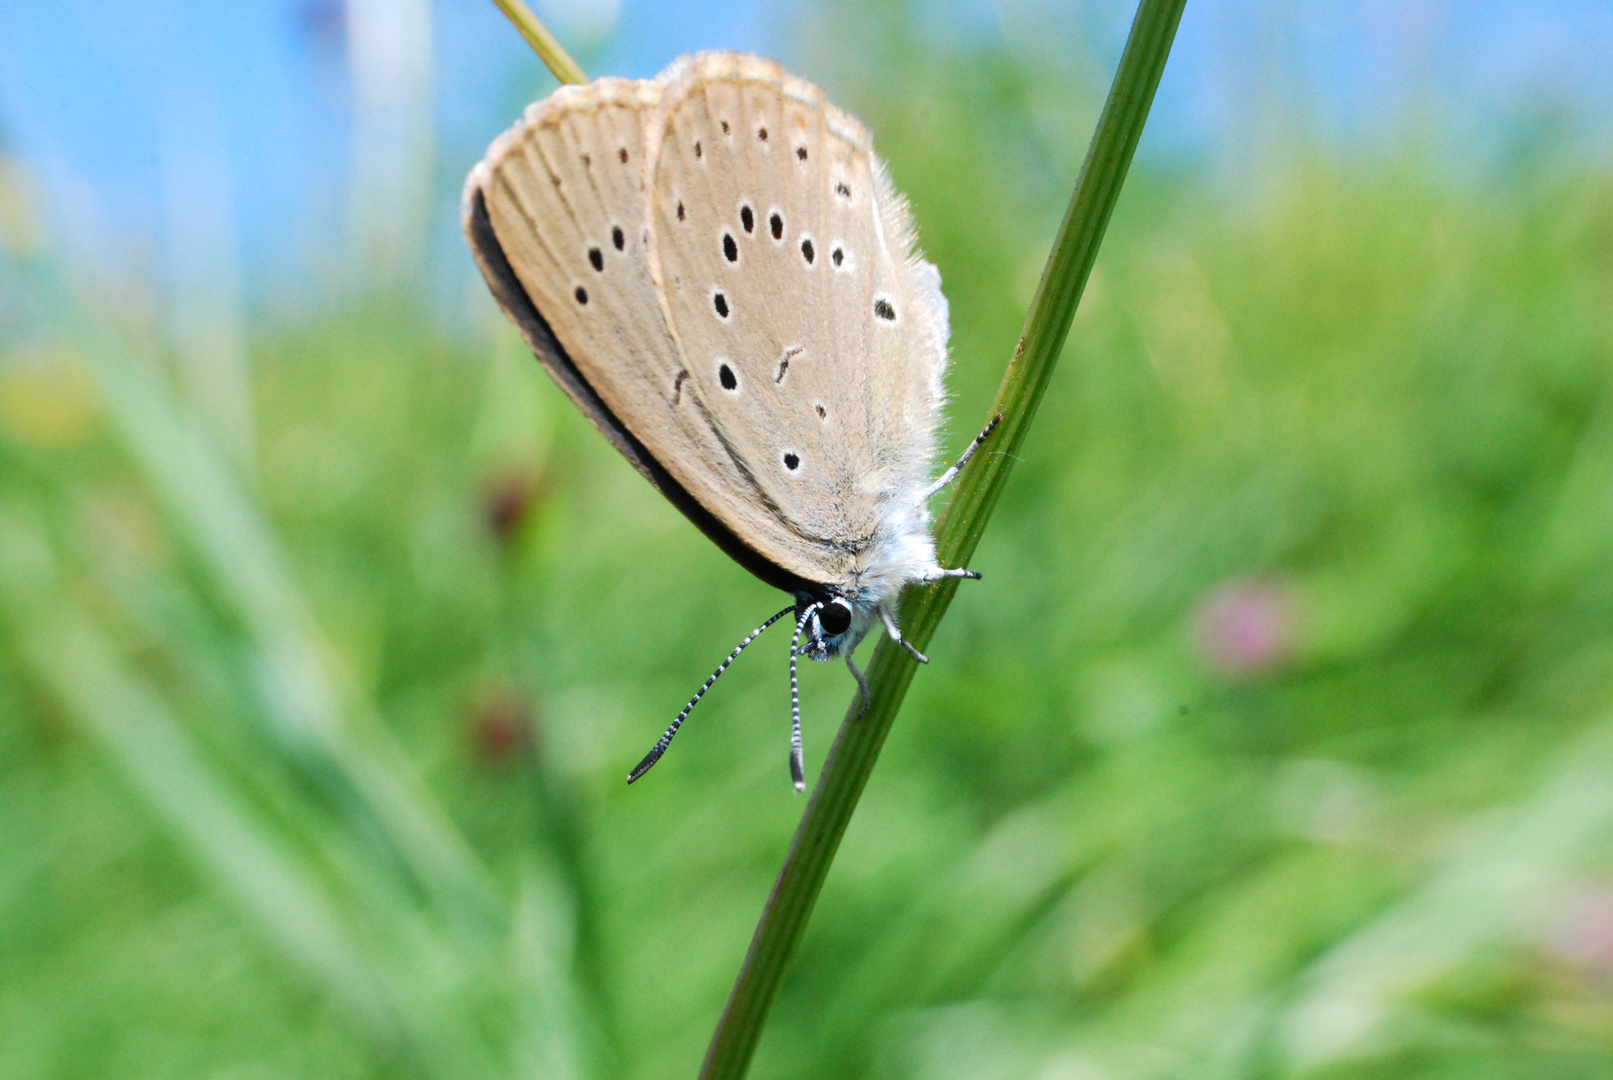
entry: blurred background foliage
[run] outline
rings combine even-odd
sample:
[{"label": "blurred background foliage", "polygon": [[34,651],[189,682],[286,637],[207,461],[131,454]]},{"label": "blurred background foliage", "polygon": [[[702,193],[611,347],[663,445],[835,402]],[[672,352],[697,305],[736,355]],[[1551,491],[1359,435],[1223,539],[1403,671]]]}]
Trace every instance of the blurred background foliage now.
[{"label": "blurred background foliage", "polygon": [[[980,1078],[1593,1077],[1613,1068],[1613,187],[1587,102],[1534,99],[1484,125],[1485,154],[1460,154],[1460,113],[1430,97],[1364,142],[1328,136],[1270,80],[1228,108],[1248,121],[1215,154],[1143,150],[1038,423],[976,562],[986,581],[959,592],[854,821],[760,1050],[755,1076]],[[0,1076],[31,1077],[673,1077],[693,1074],[803,803],[786,780],[786,635],[763,639],[705,701],[666,762],[632,790],[621,779],[708,670],[779,598],[728,562],[644,484],[551,386],[492,305],[451,231],[457,177],[540,84],[524,64],[462,158],[408,133],[381,140],[340,259],[308,259],[319,302],[277,306],[254,291],[251,260],[173,280],[93,259],[50,224],[77,195],[15,147],[0,177]],[[945,9],[789,8],[775,49],[870,123],[945,278],[954,316],[951,447],[973,434],[1006,361],[1091,128],[1107,71],[1124,7],[999,9],[990,33],[943,33]],[[809,766],[816,771],[850,690],[843,670],[805,671]],[[608,19],[581,52],[595,74],[613,57]],[[358,40],[379,7],[350,3],[343,32]],[[425,171],[401,181],[374,164],[391,159]]]}]

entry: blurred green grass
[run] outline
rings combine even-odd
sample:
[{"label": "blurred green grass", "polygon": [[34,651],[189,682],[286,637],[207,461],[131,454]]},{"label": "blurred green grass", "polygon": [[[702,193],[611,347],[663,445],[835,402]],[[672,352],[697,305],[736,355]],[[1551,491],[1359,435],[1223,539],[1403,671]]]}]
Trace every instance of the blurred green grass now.
[{"label": "blurred green grass", "polygon": [[[987,580],[959,594],[852,826],[761,1047],[756,1076],[1005,1077],[1590,1077],[1613,1070],[1613,363],[1613,198],[1605,169],[1572,160],[1480,180],[1452,174],[1410,141],[1366,160],[1299,146],[1237,189],[1157,164],[1134,169],[1061,366],[976,565]],[[0,269],[8,328],[0,365],[0,1076],[684,1076],[694,1071],[802,804],[787,784],[784,640],[761,641],[713,692],[651,780],[628,790],[621,779],[714,662],[777,601],[662,504],[551,387],[479,291],[465,333],[452,333],[410,294],[340,302],[315,319],[253,329],[255,461],[242,469],[219,453],[145,325],[98,304],[52,257],[14,242]],[[1009,354],[1097,103],[1071,107],[1049,128],[1050,80],[994,56],[917,56],[894,50],[845,99],[876,131],[954,306],[953,448],[970,436]],[[804,671],[809,767],[817,768],[849,691],[843,671]]]}]

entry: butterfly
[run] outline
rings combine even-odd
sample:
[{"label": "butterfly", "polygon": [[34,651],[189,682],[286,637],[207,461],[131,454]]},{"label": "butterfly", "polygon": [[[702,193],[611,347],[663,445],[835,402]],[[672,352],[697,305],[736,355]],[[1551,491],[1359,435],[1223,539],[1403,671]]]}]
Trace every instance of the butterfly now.
[{"label": "butterfly", "polygon": [[791,777],[804,790],[796,657],[844,658],[868,707],[868,686],[851,653],[877,622],[921,663],[927,660],[901,637],[893,606],[905,584],[980,575],[937,563],[927,500],[954,477],[993,429],[989,425],[952,469],[932,479],[947,367],[948,309],[937,268],[917,254],[912,220],[862,124],[771,60],[715,51],[682,57],[653,80],[604,79],[555,91],[498,138],[465,182],[462,217],[469,245],[493,295],[556,382],[634,467],[725,553],[794,600],[744,639],[710,677],[628,778],[633,783],[658,761],[694,706],[751,640],[793,612]]}]

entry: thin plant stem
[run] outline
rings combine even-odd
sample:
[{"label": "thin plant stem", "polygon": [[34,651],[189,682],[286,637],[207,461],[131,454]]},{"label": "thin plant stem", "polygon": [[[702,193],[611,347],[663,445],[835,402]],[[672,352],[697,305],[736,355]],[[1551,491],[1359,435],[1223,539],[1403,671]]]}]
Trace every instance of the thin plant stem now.
[{"label": "thin plant stem", "polygon": [[534,50],[545,65],[562,84],[585,84],[590,81],[580,66],[564,48],[553,34],[522,0],[492,0]]},{"label": "thin plant stem", "polygon": [[[975,550],[1052,375],[1151,106],[1186,0],[1142,0],[1075,189],[990,415],[1002,414],[997,431],[959,476],[954,495],[936,522],[937,553],[943,566],[966,565]],[[843,835],[916,670],[916,662],[888,638],[881,641],[866,675],[873,703],[859,721],[856,716],[860,702],[851,704],[760,919],[699,1074],[703,1080],[738,1080],[745,1075],[793,951],[800,940]],[[900,609],[904,636],[921,652],[931,639],[957,588],[956,579],[907,590]]]}]

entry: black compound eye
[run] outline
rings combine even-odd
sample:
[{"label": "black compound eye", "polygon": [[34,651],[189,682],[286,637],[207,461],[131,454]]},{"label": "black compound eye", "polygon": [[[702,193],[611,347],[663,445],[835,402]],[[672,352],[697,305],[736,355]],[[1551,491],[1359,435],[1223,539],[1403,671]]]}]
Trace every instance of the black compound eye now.
[{"label": "black compound eye", "polygon": [[830,636],[840,635],[848,631],[851,624],[852,612],[846,601],[836,598],[820,609],[818,616],[823,631]]}]

